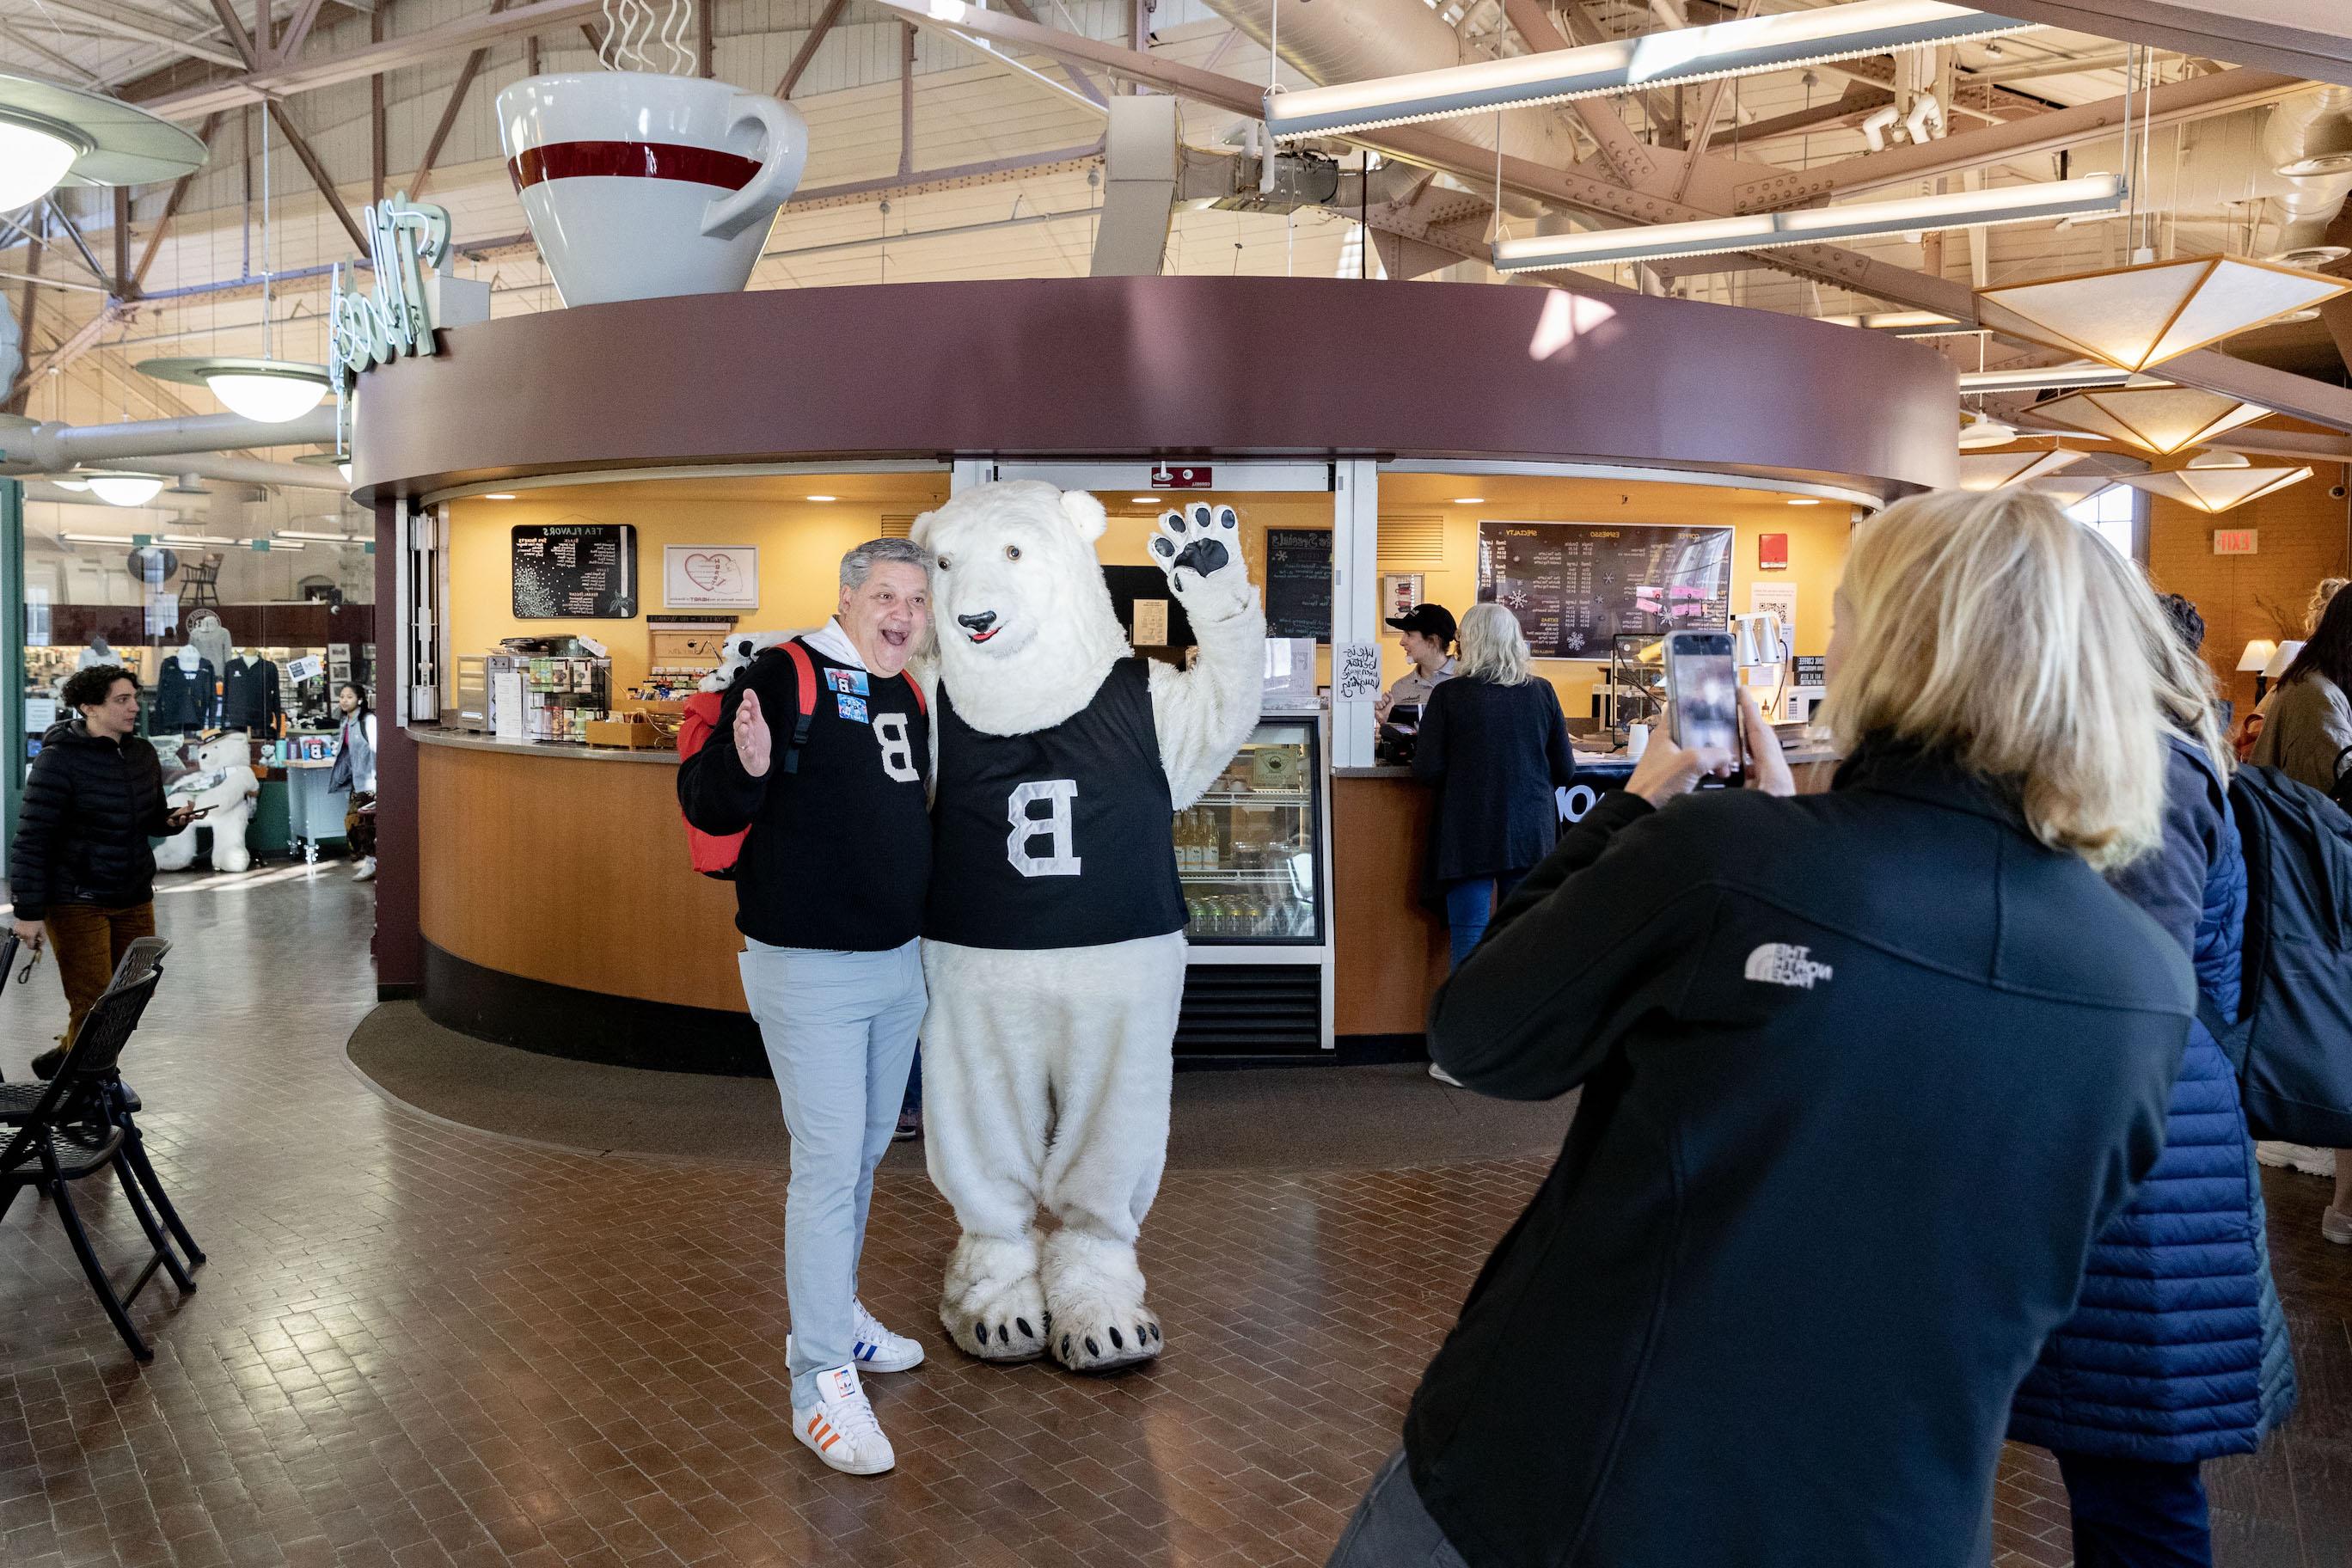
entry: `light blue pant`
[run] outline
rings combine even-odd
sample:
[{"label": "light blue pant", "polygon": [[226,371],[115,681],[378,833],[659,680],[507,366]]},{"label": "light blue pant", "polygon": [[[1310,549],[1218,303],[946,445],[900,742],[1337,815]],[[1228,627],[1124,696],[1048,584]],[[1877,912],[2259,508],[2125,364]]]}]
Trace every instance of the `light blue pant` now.
[{"label": "light blue pant", "polygon": [[793,1342],[790,1368],[795,1406],[814,1405],[816,1373],[854,1362],[856,1282],[877,1164],[891,1141],[927,1001],[918,941],[877,953],[778,948],[748,939],[739,962],[747,1003],[762,1033],[791,1141],[785,1224],[786,1284]]}]

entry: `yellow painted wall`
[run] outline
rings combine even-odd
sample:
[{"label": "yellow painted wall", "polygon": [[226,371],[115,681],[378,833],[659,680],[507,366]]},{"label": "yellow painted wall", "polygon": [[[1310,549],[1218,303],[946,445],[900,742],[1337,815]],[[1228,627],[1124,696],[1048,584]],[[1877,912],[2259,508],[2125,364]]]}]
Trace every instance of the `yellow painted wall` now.
[{"label": "yellow painted wall", "polygon": [[919,510],[911,502],[853,499],[828,504],[781,500],[670,500],[643,494],[647,486],[573,486],[559,493],[521,491],[514,501],[461,500],[452,504],[449,620],[452,655],[486,653],[506,637],[583,636],[611,647],[614,694],[646,678],[649,643],[646,620],[517,620],[512,615],[510,531],[514,525],[579,521],[635,524],[641,613],[677,614],[662,603],[663,548],[668,544],[756,544],[760,549],[761,605],[754,611],[733,612],[746,629],[784,629],[820,626],[837,603],[839,559],[849,548],[880,534],[883,516]]},{"label": "yellow painted wall", "polygon": [[[1731,600],[1736,614],[1748,611],[1749,584],[1759,582],[1792,583],[1798,591],[1793,652],[1807,656],[1824,653],[1830,635],[1832,603],[1852,526],[1850,508],[1834,503],[1796,508],[1777,498],[1687,486],[1654,487],[1597,486],[1591,480],[1514,480],[1527,490],[1478,507],[1391,500],[1394,482],[1383,483],[1381,515],[1443,516],[1444,565],[1436,567],[1381,564],[1382,574],[1418,570],[1423,576],[1423,596],[1460,616],[1476,601],[1477,526],[1480,521],[1664,523],[1700,526],[1730,524],[1735,530]],[[1606,677],[1606,658],[1597,661],[1538,659],[1536,670],[1552,682],[1569,716],[1581,718],[1590,712],[1591,690]],[[1769,573],[1758,570],[1759,539],[1767,532],[1789,535],[1789,568]],[[1382,628],[1383,680],[1391,681],[1409,668],[1398,635]],[[1497,489],[1495,482],[1456,479],[1452,484]]]}]

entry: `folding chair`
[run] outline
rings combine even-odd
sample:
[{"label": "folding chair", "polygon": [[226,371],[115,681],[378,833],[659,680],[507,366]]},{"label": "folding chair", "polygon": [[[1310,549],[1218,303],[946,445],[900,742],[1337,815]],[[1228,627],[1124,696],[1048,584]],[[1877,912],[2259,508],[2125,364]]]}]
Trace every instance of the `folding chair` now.
[{"label": "folding chair", "polygon": [[[8,1119],[17,1129],[0,1152],[0,1216],[5,1215],[20,1191],[33,1187],[53,1201],[84,1272],[122,1340],[140,1362],[151,1361],[153,1352],[131,1322],[127,1310],[161,1268],[185,1295],[196,1285],[172,1250],[123,1154],[135,1131],[125,1131],[130,1116],[120,1097],[119,1058],[161,977],[160,958],[169,943],[152,937],[133,944],[115,979],[86,1016],[57,1078],[37,1089],[31,1110]],[[95,1251],[72,1195],[71,1184],[111,1170],[151,1246],[152,1255],[127,1291],[119,1294]],[[34,1091],[37,1086],[7,1086],[13,1090]]]},{"label": "folding chair", "polygon": [[[118,1068],[109,1071],[104,1100],[110,1120],[122,1130],[124,1140],[121,1156],[158,1212],[163,1225],[179,1246],[190,1273],[208,1261],[205,1253],[195,1242],[163,1185],[144,1149],[143,1137],[134,1118],[143,1106],[137,1093],[121,1080]],[[152,936],[135,940],[126,951],[110,984],[110,989],[135,982],[160,971],[162,958],[171,950],[169,940]],[[34,1083],[16,1085],[0,1084],[0,1127],[22,1125],[37,1103],[43,1085]],[[8,938],[5,952],[16,952],[16,938]]]}]

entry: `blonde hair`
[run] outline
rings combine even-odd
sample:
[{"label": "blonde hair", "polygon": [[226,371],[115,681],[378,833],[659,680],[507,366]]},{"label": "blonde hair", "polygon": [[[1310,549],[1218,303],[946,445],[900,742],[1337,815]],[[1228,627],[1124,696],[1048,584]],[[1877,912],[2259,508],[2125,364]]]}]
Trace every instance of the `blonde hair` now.
[{"label": "blonde hair", "polygon": [[2130,616],[2137,636],[2147,651],[2158,712],[2168,726],[2202,752],[2225,781],[2235,768],[2235,755],[2224,739],[2217,706],[2218,688],[2212,669],[2188,642],[2158,597],[2142,568],[2112,547],[2085,556],[2095,574],[2106,576]]},{"label": "blonde hair", "polygon": [[1821,718],[1842,750],[1852,751],[1868,738],[1891,739],[1937,752],[2012,792],[2034,837],[2103,870],[2127,862],[2159,841],[2165,781],[2158,687],[2144,619],[2146,591],[2112,569],[2112,548],[2044,497],[2016,491],[1943,490],[1902,500],[1855,530],[1838,594],[1840,660]]},{"label": "blonde hair", "polygon": [[1496,686],[1517,686],[1530,679],[1530,648],[1514,615],[1502,605],[1487,602],[1475,605],[1466,611],[1460,624],[1458,675],[1480,678]]},{"label": "blonde hair", "polygon": [[2304,631],[2306,638],[2310,637],[2316,630],[2320,621],[2335,595],[2351,581],[2342,577],[2330,576],[2321,579],[2315,586],[2307,605]]}]

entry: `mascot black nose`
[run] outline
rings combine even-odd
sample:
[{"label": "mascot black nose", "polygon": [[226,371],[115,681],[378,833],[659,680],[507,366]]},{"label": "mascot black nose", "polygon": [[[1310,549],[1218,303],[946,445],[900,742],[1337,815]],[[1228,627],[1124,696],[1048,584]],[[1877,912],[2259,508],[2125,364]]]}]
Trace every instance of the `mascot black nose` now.
[{"label": "mascot black nose", "polygon": [[956,618],[960,624],[975,633],[986,631],[998,617],[993,611],[985,611],[974,614],[960,615]]}]

